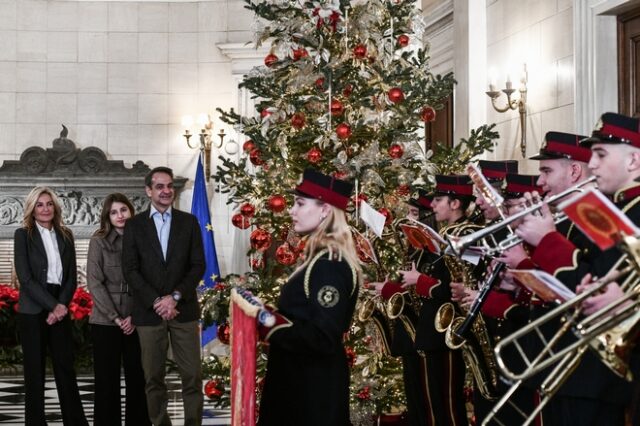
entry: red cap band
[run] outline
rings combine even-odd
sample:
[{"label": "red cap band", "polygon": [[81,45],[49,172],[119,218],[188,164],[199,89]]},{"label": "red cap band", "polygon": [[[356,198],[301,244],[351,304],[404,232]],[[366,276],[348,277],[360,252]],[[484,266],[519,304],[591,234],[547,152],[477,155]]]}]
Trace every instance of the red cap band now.
[{"label": "red cap band", "polygon": [[300,192],[308,195],[313,198],[320,200],[343,210],[345,210],[349,201],[349,197],[344,196],[320,185],[314,183],[304,179],[301,184],[296,187],[296,190]]},{"label": "red cap band", "polygon": [[499,171],[486,168],[481,170],[483,175],[487,178],[490,179],[504,179],[507,173],[506,171]]},{"label": "red cap band", "polygon": [[570,157],[575,160],[588,163],[591,157],[591,151],[585,148],[573,145],[570,145],[553,141],[548,141],[547,145],[543,150],[548,152],[571,156]]},{"label": "red cap band", "polygon": [[467,195],[471,196],[473,193],[473,185],[459,185],[453,184],[437,183],[435,191],[438,192],[447,192],[452,193],[458,195]]},{"label": "red cap band", "polygon": [[506,187],[505,192],[510,193],[520,193],[537,191],[540,193],[542,192],[542,188],[537,186],[532,186],[524,184],[513,183],[509,183]]},{"label": "red cap band", "polygon": [[611,135],[618,138],[623,139],[630,141],[633,146],[640,148],[640,134],[636,131],[631,130],[609,124],[604,124],[600,130],[597,130],[598,133],[607,134]]},{"label": "red cap band", "polygon": [[424,197],[419,197],[417,201],[417,203],[424,207],[424,208],[429,209],[431,208],[431,202],[428,198]]}]

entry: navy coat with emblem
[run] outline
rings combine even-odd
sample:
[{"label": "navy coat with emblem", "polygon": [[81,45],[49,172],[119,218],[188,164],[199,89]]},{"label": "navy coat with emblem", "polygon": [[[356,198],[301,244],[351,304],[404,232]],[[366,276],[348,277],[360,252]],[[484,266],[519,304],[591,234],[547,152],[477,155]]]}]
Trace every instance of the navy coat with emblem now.
[{"label": "navy coat with emblem", "polygon": [[349,387],[350,373],[343,343],[343,335],[350,327],[358,293],[357,277],[350,264],[336,253],[330,254],[325,250],[316,255],[306,267],[295,272],[282,288],[278,303],[277,322],[265,337],[270,343],[264,388],[260,406],[259,425],[296,426],[330,425],[335,426],[349,425]]}]

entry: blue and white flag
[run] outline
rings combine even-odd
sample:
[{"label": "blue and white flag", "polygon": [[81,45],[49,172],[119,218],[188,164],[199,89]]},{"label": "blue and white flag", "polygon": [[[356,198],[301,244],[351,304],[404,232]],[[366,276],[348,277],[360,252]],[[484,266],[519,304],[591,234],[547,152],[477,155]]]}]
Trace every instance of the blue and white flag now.
[{"label": "blue and white flag", "polygon": [[[202,284],[199,289],[202,290],[215,287],[220,273],[214,241],[214,234],[212,226],[204,174],[201,155],[199,156],[195,180],[192,202],[191,213],[197,218],[200,225],[203,243],[206,266],[205,273],[202,280]],[[214,325],[202,330],[202,344],[203,346],[216,338],[216,326]]]}]

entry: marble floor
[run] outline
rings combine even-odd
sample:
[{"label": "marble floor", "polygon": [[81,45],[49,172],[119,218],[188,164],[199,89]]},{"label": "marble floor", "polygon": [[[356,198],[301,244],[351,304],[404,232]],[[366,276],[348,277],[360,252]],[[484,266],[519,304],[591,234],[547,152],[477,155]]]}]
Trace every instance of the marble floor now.
[{"label": "marble floor", "polygon": [[[0,376],[0,425],[24,425],[24,389],[21,377]],[[174,425],[183,425],[183,414],[179,378],[175,375],[170,375],[167,379],[169,391],[169,412]],[[51,378],[45,384],[45,407],[48,426],[63,426],[59,406],[55,384]],[[93,376],[78,376],[78,383],[85,412],[90,424],[93,424]],[[219,410],[214,408],[212,402],[205,397],[203,420],[203,425],[230,425],[230,414],[228,410]]]}]

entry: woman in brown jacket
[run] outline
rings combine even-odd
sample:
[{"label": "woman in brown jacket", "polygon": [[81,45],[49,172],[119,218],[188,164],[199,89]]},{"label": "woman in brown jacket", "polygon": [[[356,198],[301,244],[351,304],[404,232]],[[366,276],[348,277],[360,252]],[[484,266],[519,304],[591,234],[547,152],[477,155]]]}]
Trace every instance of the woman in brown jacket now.
[{"label": "woman in brown jacket", "polygon": [[90,241],[87,264],[87,284],[92,295],[94,304],[90,320],[94,354],[95,394],[94,425],[121,425],[120,379],[121,361],[124,368],[126,392],[125,425],[150,425],[147,409],[144,387],[144,377],[140,359],[140,348],[137,333],[131,321],[131,313],[133,300],[121,271],[122,237],[126,220],[130,218],[134,211],[132,204],[124,194],[112,193],[105,198],[101,214],[100,227]]}]

